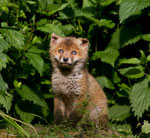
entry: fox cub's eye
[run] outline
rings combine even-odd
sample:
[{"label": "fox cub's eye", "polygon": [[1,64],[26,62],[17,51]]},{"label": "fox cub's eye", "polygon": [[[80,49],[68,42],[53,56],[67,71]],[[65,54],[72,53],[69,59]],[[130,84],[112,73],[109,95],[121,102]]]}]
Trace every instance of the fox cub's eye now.
[{"label": "fox cub's eye", "polygon": [[72,51],[71,54],[76,55],[77,55],[77,51]]},{"label": "fox cub's eye", "polygon": [[58,53],[64,53],[64,52],[61,48],[60,50],[59,48]]}]

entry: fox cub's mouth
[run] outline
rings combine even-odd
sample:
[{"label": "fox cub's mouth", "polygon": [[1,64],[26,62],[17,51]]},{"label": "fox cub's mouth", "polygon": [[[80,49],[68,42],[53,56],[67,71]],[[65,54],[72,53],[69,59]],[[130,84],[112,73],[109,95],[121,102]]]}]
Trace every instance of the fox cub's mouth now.
[{"label": "fox cub's mouth", "polygon": [[73,66],[73,64],[67,63],[62,62],[64,63],[60,62],[59,62],[59,66],[62,68],[67,69],[71,69]]},{"label": "fox cub's mouth", "polygon": [[73,67],[73,63],[69,63],[69,62],[64,60],[62,61],[61,61],[56,58],[55,59],[57,62],[58,66],[62,67],[63,68],[72,68]]},{"label": "fox cub's mouth", "polygon": [[64,62],[58,62],[62,65],[66,65],[71,66],[74,65],[69,63]]}]

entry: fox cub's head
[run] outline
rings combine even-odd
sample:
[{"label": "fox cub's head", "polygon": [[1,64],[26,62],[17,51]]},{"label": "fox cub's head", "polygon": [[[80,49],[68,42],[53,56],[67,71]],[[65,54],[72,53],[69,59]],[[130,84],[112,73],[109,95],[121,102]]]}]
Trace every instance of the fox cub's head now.
[{"label": "fox cub's head", "polygon": [[51,38],[50,47],[50,54],[53,65],[54,64],[61,68],[66,68],[70,69],[75,67],[76,66],[80,67],[80,68],[84,67],[87,60],[88,54],[88,43],[89,43],[87,39],[83,38],[67,37],[62,37],[57,35],[53,33],[52,32]]}]

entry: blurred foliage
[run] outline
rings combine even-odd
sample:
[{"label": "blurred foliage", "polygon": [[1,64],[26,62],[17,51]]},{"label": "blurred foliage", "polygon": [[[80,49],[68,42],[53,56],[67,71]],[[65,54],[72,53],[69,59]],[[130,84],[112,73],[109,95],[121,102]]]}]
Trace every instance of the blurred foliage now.
[{"label": "blurred foliage", "polygon": [[[147,127],[149,128],[148,122],[144,122],[144,120],[149,121],[150,111],[150,67],[150,30],[149,26],[150,22],[150,0],[77,0],[8,0],[0,0],[0,109],[10,115],[32,124],[41,122],[44,123],[43,119],[49,122],[53,120],[52,111],[53,113],[53,95],[52,95],[50,78],[52,69],[49,58],[49,44],[51,33],[54,32],[59,35],[64,36],[68,36],[68,35],[88,38],[90,42],[89,59],[88,69],[96,77],[106,93],[110,109],[110,124],[119,131],[121,128],[121,131],[136,133],[141,132],[141,128],[144,133],[147,133]],[[139,124],[143,124],[143,126],[139,128]],[[128,131],[126,130],[128,125]]]}]

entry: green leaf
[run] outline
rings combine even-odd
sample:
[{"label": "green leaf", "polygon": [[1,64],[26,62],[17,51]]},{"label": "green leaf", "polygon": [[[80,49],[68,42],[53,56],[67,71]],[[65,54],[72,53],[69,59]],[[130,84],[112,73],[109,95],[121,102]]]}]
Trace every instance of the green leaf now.
[{"label": "green leaf", "polygon": [[61,25],[59,28],[63,31],[65,35],[70,35],[73,31],[73,26],[71,24],[67,24],[65,25]]},{"label": "green leaf", "polygon": [[135,58],[131,58],[129,59],[120,59],[119,61],[119,65],[126,64],[140,64],[141,62],[139,59]]},{"label": "green leaf", "polygon": [[12,94],[11,94],[7,92],[8,86],[4,81],[0,73],[0,104],[2,104],[4,108],[5,108],[7,112],[10,110],[12,104],[12,100],[13,98]]},{"label": "green leaf", "polygon": [[6,68],[6,63],[8,63],[8,58],[6,54],[0,52],[0,70],[1,72],[2,68]]},{"label": "green leaf", "polygon": [[119,69],[119,72],[124,76],[131,79],[135,79],[140,78],[144,76],[144,68],[141,66],[137,66],[135,67],[131,67]]},{"label": "green leaf", "polygon": [[0,4],[4,5],[7,4],[8,4],[8,0],[0,0]]},{"label": "green leaf", "polygon": [[25,85],[21,85],[23,86],[19,89],[20,88],[16,88],[18,94],[23,98],[27,100],[31,101],[35,104],[39,105],[43,107],[48,108],[46,103],[42,97],[38,95],[32,90],[27,86]]},{"label": "green leaf", "polygon": [[[46,8],[48,0],[38,0],[39,4],[39,5],[42,9],[43,10]],[[54,0],[50,0],[52,1]]]},{"label": "green leaf", "polygon": [[83,8],[88,7],[90,7],[94,5],[95,3],[96,5],[96,0],[91,1],[89,0],[83,0],[83,5],[82,6]]},{"label": "green leaf", "polygon": [[116,2],[116,0],[102,0],[100,1],[102,6],[108,6],[114,2]]},{"label": "green leaf", "polygon": [[112,48],[108,48],[103,51],[99,51],[95,52],[93,56],[92,55],[92,60],[95,60],[100,58],[103,62],[110,64],[114,67],[115,62],[119,55],[119,54],[118,50],[116,50]]},{"label": "green leaf", "polygon": [[142,133],[146,133],[146,134],[150,133],[150,123],[148,121],[144,120],[144,124],[142,126]]},{"label": "green leaf", "polygon": [[36,25],[38,26],[42,26],[48,23],[48,19],[44,18],[42,19],[41,19],[38,21],[37,21]]},{"label": "green leaf", "polygon": [[114,85],[113,84],[108,78],[103,76],[104,77],[97,77],[96,79],[102,88],[103,88],[106,87],[104,88],[114,89]]},{"label": "green leaf", "polygon": [[7,91],[8,87],[8,86],[4,81],[1,74],[0,75],[0,91]]},{"label": "green leaf", "polygon": [[49,1],[51,0],[38,0],[40,7],[38,10],[38,11],[41,15],[41,13],[48,15],[46,16],[50,16],[54,14],[59,11],[63,10],[65,8],[70,4],[68,3],[54,4],[53,0]]},{"label": "green leaf", "polygon": [[4,51],[2,50],[7,50],[10,46],[9,45],[4,39],[0,38],[0,52]]},{"label": "green leaf", "polygon": [[62,4],[50,4],[49,3],[48,8],[50,11],[48,12],[48,16],[50,16],[57,12],[62,10],[68,6],[70,4],[68,3],[64,3]]},{"label": "green leaf", "polygon": [[131,89],[130,85],[129,87],[126,83],[120,83],[122,84],[118,84],[119,89],[116,93],[118,97],[121,97],[126,98],[124,97],[128,98],[130,94]]},{"label": "green leaf", "polygon": [[[132,130],[131,125],[128,124],[118,124],[118,123],[112,123],[112,124],[109,124],[109,126],[112,130],[115,130],[121,134],[122,132],[123,136],[125,136],[126,137],[127,136],[128,137],[129,136],[130,137],[130,135],[129,134],[133,134]],[[116,134],[115,137],[117,137]],[[132,137],[132,136],[131,137]]]},{"label": "green leaf", "polygon": [[86,12],[84,13],[88,13],[93,16],[94,16],[94,13],[98,12],[96,11],[98,2],[95,0],[90,1],[92,0],[83,0],[83,6],[82,4],[83,9],[82,7],[83,10],[82,11]]},{"label": "green leaf", "polygon": [[127,46],[133,44],[134,44],[139,41],[142,37],[142,26],[139,24],[134,24],[136,25],[132,25],[123,27],[122,28],[120,31],[120,43],[122,47]]},{"label": "green leaf", "polygon": [[10,43],[10,45],[11,43],[13,47],[14,47],[18,50],[24,49],[23,48],[24,42],[24,38],[23,34],[22,34],[19,32],[14,30],[8,29],[2,29],[1,31],[2,35],[6,38],[6,41]]},{"label": "green leaf", "polygon": [[147,111],[149,109],[150,105],[150,80],[148,79],[144,79],[143,81],[135,84],[134,85],[131,91],[130,99],[132,110],[134,111],[134,115],[138,117],[138,118],[141,117],[145,110]]},{"label": "green leaf", "polygon": [[28,53],[30,52],[26,53],[25,55],[28,59],[30,63],[31,64],[35,67],[38,72],[39,72],[40,76],[42,76],[44,65],[44,61],[41,57],[40,55],[33,53]]},{"label": "green leaf", "polygon": [[111,21],[113,20],[101,19],[99,24],[99,28],[100,27],[104,26],[111,29],[115,27],[115,23],[113,22]]},{"label": "green leaf", "polygon": [[76,9],[75,11],[75,15],[74,16],[78,18],[80,17],[84,17],[91,21],[95,23],[99,26],[101,25],[99,20],[94,17],[94,14],[85,10]]},{"label": "green leaf", "polygon": [[54,32],[58,35],[65,36],[64,32],[62,31],[58,25],[51,24],[47,24],[43,26],[39,26],[38,25],[37,30],[47,33],[53,33]]},{"label": "green leaf", "polygon": [[109,115],[112,120],[119,121],[124,121],[128,116],[129,118],[130,114],[131,107],[126,105],[115,105],[111,107],[110,107],[109,111]]},{"label": "green leaf", "polygon": [[[60,18],[63,20],[64,19],[72,19],[76,16],[74,16],[75,14],[74,9],[77,9],[75,8],[71,8],[75,6],[75,5],[71,6],[72,7],[69,6],[67,7],[61,11],[59,11]],[[67,1],[70,2],[70,1],[71,0]]]},{"label": "green leaf", "polygon": [[108,47],[113,48],[117,50],[121,48],[120,41],[120,31],[118,28],[113,34],[111,39],[108,45]]},{"label": "green leaf", "polygon": [[45,50],[40,49],[35,46],[31,46],[27,51],[28,51],[28,53],[40,54],[46,51],[43,51]]},{"label": "green leaf", "polygon": [[120,22],[122,22],[128,18],[129,17],[133,15],[138,13],[139,12],[143,9],[149,6],[150,6],[150,1],[148,0],[122,0],[120,4],[120,8],[119,12]]},{"label": "green leaf", "polygon": [[5,91],[0,91],[0,105],[1,103],[6,110],[7,112],[7,114],[10,109],[12,105],[12,103],[13,95]]},{"label": "green leaf", "polygon": [[121,78],[119,76],[117,71],[113,71],[112,75],[113,79],[113,82],[117,84],[121,82]]},{"label": "green leaf", "polygon": [[129,93],[131,90],[131,89],[127,84],[123,83],[117,85],[120,87],[120,91],[124,90],[125,91],[129,94]]},{"label": "green leaf", "polygon": [[16,112],[24,122],[31,123],[31,121],[34,119],[35,115],[34,117],[33,113],[27,112],[24,111],[19,108],[18,104],[16,104],[15,107]]},{"label": "green leaf", "polygon": [[150,42],[150,34],[144,34],[142,37],[143,40]]},{"label": "green leaf", "polygon": [[148,62],[147,58],[144,52],[145,51],[140,50],[141,56],[140,60],[142,64],[147,64]]},{"label": "green leaf", "polygon": [[150,61],[150,55],[147,56],[147,61]]}]

